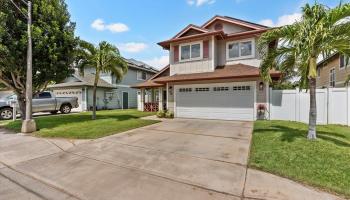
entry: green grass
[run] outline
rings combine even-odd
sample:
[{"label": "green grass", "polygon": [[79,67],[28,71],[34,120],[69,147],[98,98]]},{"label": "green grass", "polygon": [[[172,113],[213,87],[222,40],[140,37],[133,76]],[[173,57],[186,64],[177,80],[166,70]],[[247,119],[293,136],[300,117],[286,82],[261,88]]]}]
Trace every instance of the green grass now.
[{"label": "green grass", "polygon": [[318,139],[315,141],[309,141],[306,139],[307,129],[307,125],[302,123],[283,121],[255,121],[252,145],[249,163],[250,167],[259,169],[318,187],[330,192],[334,192],[350,198],[350,128],[345,126],[335,125],[317,126]]},{"label": "green grass", "polygon": [[[136,110],[109,110],[107,111],[97,111],[97,120],[91,120],[91,112],[87,112],[75,114],[64,115],[44,116],[35,118],[39,130],[34,133],[36,136],[43,137],[69,138],[76,139],[94,139],[110,135],[159,122],[154,120],[144,120],[139,118],[144,116],[154,115],[154,113],[141,112]],[[21,128],[21,121],[18,120],[14,122],[9,122],[3,125],[6,128],[19,132]]]}]

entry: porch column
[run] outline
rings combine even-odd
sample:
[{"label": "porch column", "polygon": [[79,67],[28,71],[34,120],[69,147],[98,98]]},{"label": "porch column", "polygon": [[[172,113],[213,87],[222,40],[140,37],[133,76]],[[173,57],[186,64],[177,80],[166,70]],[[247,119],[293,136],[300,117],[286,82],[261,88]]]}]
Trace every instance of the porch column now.
[{"label": "porch column", "polygon": [[141,88],[140,94],[141,98],[140,102],[141,106],[140,104],[141,111],[144,111],[145,95],[145,89],[143,88]]},{"label": "porch column", "polygon": [[163,110],[163,89],[161,86],[159,89],[159,97],[158,95],[159,101],[159,111]]}]

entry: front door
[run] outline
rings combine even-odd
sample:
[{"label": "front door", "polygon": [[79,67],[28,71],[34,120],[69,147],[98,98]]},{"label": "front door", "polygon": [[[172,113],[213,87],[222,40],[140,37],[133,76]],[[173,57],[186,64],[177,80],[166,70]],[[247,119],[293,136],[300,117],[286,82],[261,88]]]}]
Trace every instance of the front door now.
[{"label": "front door", "polygon": [[122,104],[123,102],[123,107],[121,108],[125,109],[128,109],[129,107],[128,96],[128,92],[123,92],[123,99]]}]

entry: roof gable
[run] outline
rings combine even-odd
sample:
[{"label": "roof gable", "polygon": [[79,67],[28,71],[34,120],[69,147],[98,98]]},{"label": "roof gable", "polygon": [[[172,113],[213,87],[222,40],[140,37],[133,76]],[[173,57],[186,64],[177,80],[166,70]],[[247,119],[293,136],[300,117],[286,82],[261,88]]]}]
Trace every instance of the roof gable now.
[{"label": "roof gable", "polygon": [[269,28],[269,27],[254,23],[239,19],[225,16],[219,16],[217,15],[212,18],[200,27],[205,29],[207,28],[212,24],[217,21],[221,21],[229,23],[234,25],[244,27],[253,30],[259,30]]},{"label": "roof gable", "polygon": [[205,33],[209,32],[209,30],[202,28],[192,24],[190,24],[173,37],[173,39],[178,38],[185,36],[193,35],[198,34]]},{"label": "roof gable", "polygon": [[152,80],[159,77],[168,76],[170,75],[170,65],[165,66],[163,69],[162,69],[156,74],[149,79],[150,80]]}]

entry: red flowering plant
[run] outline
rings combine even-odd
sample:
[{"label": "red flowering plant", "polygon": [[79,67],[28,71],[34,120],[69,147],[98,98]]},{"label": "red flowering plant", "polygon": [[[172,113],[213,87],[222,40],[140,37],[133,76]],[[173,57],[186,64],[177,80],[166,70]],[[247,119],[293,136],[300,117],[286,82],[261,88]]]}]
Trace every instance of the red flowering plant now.
[{"label": "red flowering plant", "polygon": [[265,113],[267,110],[267,108],[265,104],[258,104],[257,106],[257,110],[259,119],[264,119],[265,117]]}]

